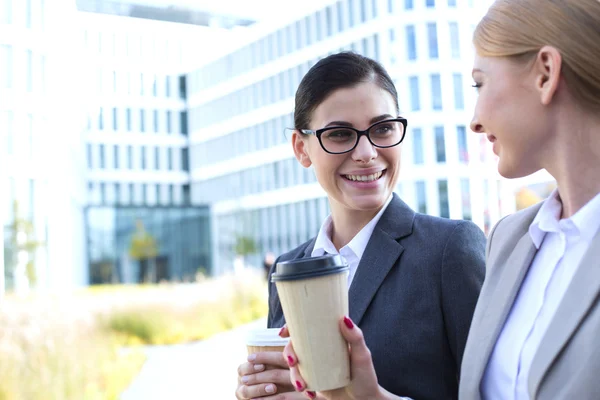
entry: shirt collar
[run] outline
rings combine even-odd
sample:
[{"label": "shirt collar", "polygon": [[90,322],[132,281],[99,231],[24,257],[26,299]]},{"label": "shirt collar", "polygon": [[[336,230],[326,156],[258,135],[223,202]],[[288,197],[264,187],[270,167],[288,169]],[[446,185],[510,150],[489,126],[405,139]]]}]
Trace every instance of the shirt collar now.
[{"label": "shirt collar", "polygon": [[[394,195],[391,195],[384,205],[374,218],[366,225],[359,232],[349,243],[340,250],[349,249],[360,261],[375,227],[390,203]],[[324,255],[325,253],[332,254],[339,254],[332,242],[331,237],[333,222],[331,215],[329,215],[322,225],[315,241],[315,244],[311,256],[315,257]]]},{"label": "shirt collar", "polygon": [[561,220],[562,204],[558,190],[556,188],[544,202],[538,213],[529,228],[529,233],[532,240],[538,250],[541,245],[546,233],[553,232],[562,232],[564,227],[569,226],[572,233],[580,236],[589,241],[596,233],[600,225],[600,220],[597,215],[600,215],[600,193],[591,200],[575,214],[569,218]]}]

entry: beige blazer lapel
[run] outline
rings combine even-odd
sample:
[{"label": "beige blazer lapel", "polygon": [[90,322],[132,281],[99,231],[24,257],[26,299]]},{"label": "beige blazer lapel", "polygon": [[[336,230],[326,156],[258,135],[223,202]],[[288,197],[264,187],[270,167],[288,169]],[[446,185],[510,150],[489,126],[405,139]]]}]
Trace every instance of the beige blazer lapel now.
[{"label": "beige blazer lapel", "polygon": [[478,361],[473,366],[472,374],[475,382],[481,382],[490,356],[499,335],[513,304],[528,269],[537,251],[527,231],[519,240],[508,259],[501,257],[497,261],[502,264],[494,267],[502,268],[498,281],[490,297],[490,301],[483,310],[483,315],[476,332],[470,333],[476,340],[470,356],[476,355]]},{"label": "beige blazer lapel", "polygon": [[584,256],[548,328],[533,359],[528,380],[528,386],[530,397],[534,399],[546,374],[561,351],[578,328],[588,312],[589,308],[593,305],[600,291],[600,229],[592,241],[590,247]]}]

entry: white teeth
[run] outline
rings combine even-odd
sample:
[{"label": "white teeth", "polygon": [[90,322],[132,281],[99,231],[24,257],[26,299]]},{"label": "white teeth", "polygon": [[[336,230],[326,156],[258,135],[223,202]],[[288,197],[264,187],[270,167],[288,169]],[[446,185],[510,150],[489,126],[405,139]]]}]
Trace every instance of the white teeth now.
[{"label": "white teeth", "polygon": [[382,176],[383,172],[384,171],[380,171],[380,172],[374,174],[366,175],[345,175],[346,178],[353,181],[369,182],[374,181],[378,179]]}]

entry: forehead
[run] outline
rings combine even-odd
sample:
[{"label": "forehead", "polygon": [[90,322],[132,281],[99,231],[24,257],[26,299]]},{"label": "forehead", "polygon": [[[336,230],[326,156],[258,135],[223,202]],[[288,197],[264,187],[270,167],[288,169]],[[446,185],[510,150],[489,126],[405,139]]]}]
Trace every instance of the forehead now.
[{"label": "forehead", "polygon": [[396,104],[391,94],[373,82],[365,82],[348,88],[341,88],[334,91],[317,107],[313,113],[312,120],[314,124],[325,123],[334,120],[361,123],[366,119],[370,120],[374,116],[385,114],[395,115],[396,111]]}]

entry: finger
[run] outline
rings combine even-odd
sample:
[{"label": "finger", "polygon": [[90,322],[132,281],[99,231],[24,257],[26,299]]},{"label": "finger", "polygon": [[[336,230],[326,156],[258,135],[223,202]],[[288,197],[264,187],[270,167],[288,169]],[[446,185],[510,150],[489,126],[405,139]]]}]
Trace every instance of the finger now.
[{"label": "finger", "polygon": [[362,331],[359,327],[355,325],[349,317],[345,317],[340,321],[341,333],[350,346],[351,350],[350,356],[352,364],[356,363],[360,365],[364,364],[372,365],[372,360],[371,353],[366,344],[364,338]]},{"label": "finger", "polygon": [[282,352],[258,352],[260,353],[255,353],[248,356],[248,361],[252,364],[260,364],[258,365],[264,364],[272,366],[275,366],[283,368],[288,368],[288,364],[284,358]]},{"label": "finger", "polygon": [[262,384],[254,385],[250,386],[244,385],[239,386],[236,391],[236,398],[239,400],[246,400],[268,396],[272,395],[278,392],[278,389],[276,385],[271,383],[266,384]]},{"label": "finger", "polygon": [[[278,391],[276,395],[264,397],[259,398],[261,399],[255,399],[258,400],[306,400],[307,398],[305,394],[293,391],[288,393],[282,393]],[[324,400],[322,398],[318,400]]]},{"label": "finger", "polygon": [[244,376],[240,378],[240,383],[247,385],[253,385],[265,383],[273,383],[279,386],[287,386],[291,387],[290,380],[290,373],[289,369],[284,370],[282,369],[273,369],[267,371],[255,374]]},{"label": "finger", "polygon": [[290,337],[288,327],[287,329],[287,325],[284,325],[281,329],[279,333],[279,336],[283,338],[285,338]]},{"label": "finger", "polygon": [[292,384],[297,391],[301,392],[306,389],[306,384],[299,371],[298,366],[299,361],[294,351],[292,342],[290,341],[286,346],[284,350],[284,357],[288,360],[290,368],[290,379]]},{"label": "finger", "polygon": [[238,367],[238,377],[240,377],[264,371],[266,368],[264,364],[255,363],[251,363],[247,362],[242,364]]}]

